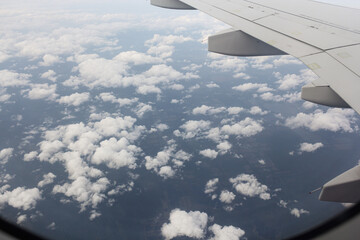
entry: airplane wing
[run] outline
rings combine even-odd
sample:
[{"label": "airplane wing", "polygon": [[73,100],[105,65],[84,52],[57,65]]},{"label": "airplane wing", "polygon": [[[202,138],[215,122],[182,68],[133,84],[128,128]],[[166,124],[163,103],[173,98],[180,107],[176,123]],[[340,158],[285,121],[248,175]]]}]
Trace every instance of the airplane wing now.
[{"label": "airplane wing", "polygon": [[360,10],[326,4],[314,1],[304,0],[151,0],[151,4],[162,7],[180,9],[198,9],[230,25],[232,28],[209,38],[209,51],[238,56],[258,56],[284,54],[289,54],[299,59],[311,69],[320,78],[314,82],[303,87],[302,92],[302,98],[309,101],[333,107],[351,107],[360,114]]},{"label": "airplane wing", "polygon": [[[151,0],[151,4],[160,7],[176,9],[197,9],[222,21],[232,27],[208,38],[209,51],[236,56],[257,56],[289,54],[299,59],[313,71],[319,78],[311,83],[304,86],[301,95],[303,99],[316,103],[333,107],[350,107],[360,114],[360,10],[333,5],[309,0]],[[360,186],[360,165],[325,184],[320,195],[320,200],[328,201],[353,202],[360,200],[360,191],[353,191]]]}]

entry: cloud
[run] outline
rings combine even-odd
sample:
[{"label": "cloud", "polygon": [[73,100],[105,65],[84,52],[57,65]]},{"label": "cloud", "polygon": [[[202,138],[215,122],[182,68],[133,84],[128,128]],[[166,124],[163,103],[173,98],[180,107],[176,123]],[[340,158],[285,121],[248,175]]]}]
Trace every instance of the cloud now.
[{"label": "cloud", "polygon": [[237,176],[238,177],[228,179],[230,183],[232,183],[237,192],[249,197],[253,197],[258,196],[262,199],[264,200],[268,200],[271,198],[269,193],[267,193],[268,189],[269,188],[265,185],[264,185],[259,182],[258,181],[254,175],[245,174],[241,174]]},{"label": "cloud", "polygon": [[219,150],[221,154],[225,154],[226,153],[232,148],[232,143],[231,145],[228,141],[224,141],[222,142],[217,145],[217,149]]},{"label": "cloud", "polygon": [[321,142],[315,143],[314,144],[303,142],[305,143],[301,143],[300,146],[299,152],[300,154],[304,152],[313,152],[320,148],[324,146]]},{"label": "cloud", "polygon": [[69,106],[71,105],[76,107],[88,101],[90,97],[90,95],[88,92],[82,93],[77,93],[77,92],[68,96],[64,96],[57,100],[59,103],[64,104]]},{"label": "cloud", "polygon": [[168,240],[175,238],[175,237],[184,236],[192,238],[200,239],[205,237],[206,227],[208,220],[208,216],[206,213],[195,211],[186,212],[179,209],[175,209],[171,211],[169,219],[170,222],[162,225],[161,232],[163,237]]},{"label": "cloud", "polygon": [[55,64],[56,63],[62,62],[61,61],[61,60],[58,56],[50,54],[45,54],[42,59],[44,60],[38,64],[41,66],[50,66]]},{"label": "cloud", "polygon": [[328,109],[325,113],[321,110],[316,110],[312,113],[307,114],[305,113],[299,113],[294,117],[290,117],[285,120],[285,126],[293,129],[301,127],[305,127],[312,131],[325,130],[336,132],[338,131],[349,132],[354,132],[353,125],[355,121],[354,114],[356,113],[350,109],[340,109],[336,108],[334,109]]},{"label": "cloud", "polygon": [[261,159],[262,160],[258,160],[258,161],[261,165],[265,165],[266,164],[265,160]]},{"label": "cloud", "polygon": [[245,110],[244,108],[240,107],[229,107],[227,110],[229,114],[234,115],[236,115]]},{"label": "cloud", "polygon": [[301,218],[299,217],[303,214],[309,214],[310,212],[306,210],[302,209],[295,208],[291,209],[290,213],[292,214],[290,215],[293,215],[297,218]]},{"label": "cloud", "polygon": [[165,124],[161,123],[159,124],[157,124],[156,127],[159,131],[164,131],[169,129],[169,126]]},{"label": "cloud", "polygon": [[199,153],[204,156],[209,158],[214,159],[217,157],[218,153],[217,151],[209,149],[206,149],[199,152]]},{"label": "cloud", "polygon": [[223,72],[239,72],[243,71],[247,68],[248,64],[246,60],[241,58],[235,57],[226,56],[213,53],[208,53],[208,57],[209,61],[207,61],[206,65],[211,68],[222,71]]},{"label": "cloud", "polygon": [[212,193],[217,189],[217,186],[216,185],[218,184],[219,180],[218,178],[213,178],[215,179],[210,179],[206,184],[204,192],[207,194]]},{"label": "cloud", "polygon": [[244,83],[246,84],[237,85],[239,86],[232,87],[232,89],[243,92],[251,90],[255,90],[255,89],[260,93],[270,91],[274,90],[273,89],[268,87],[268,85],[264,83],[265,84],[253,83]]},{"label": "cloud", "polygon": [[193,109],[192,113],[195,115],[201,114],[204,115],[211,115],[220,113],[227,110],[225,109],[227,108],[221,107],[217,108],[211,107],[204,105],[200,106],[202,107],[197,107]]},{"label": "cloud", "polygon": [[114,60],[122,62],[129,64],[130,63],[135,65],[154,64],[163,62],[163,60],[161,58],[155,57],[142,53],[134,51],[129,51],[125,52],[122,52],[115,56],[113,59]]},{"label": "cloud", "polygon": [[235,198],[236,197],[234,193],[230,192],[227,190],[223,190],[220,195],[219,200],[224,203],[230,204]]},{"label": "cloud", "polygon": [[253,106],[249,111],[250,114],[255,115],[265,115],[269,112],[267,111],[263,111],[260,107],[256,106]]},{"label": "cloud", "polygon": [[136,91],[140,94],[145,95],[152,93],[157,93],[157,94],[161,93],[161,92],[160,88],[157,87],[153,85],[141,85],[143,86],[139,86]]},{"label": "cloud", "polygon": [[135,163],[137,158],[136,157],[141,151],[141,149],[135,146],[130,144],[128,140],[124,137],[118,140],[115,138],[110,138],[109,140],[105,140],[100,143],[100,147],[97,148],[90,161],[94,164],[106,164],[109,168],[113,168],[118,169],[122,167],[134,168],[136,167]]},{"label": "cloud", "polygon": [[50,172],[50,173],[43,175],[43,180],[42,180],[38,183],[38,187],[40,187],[40,188],[45,186],[46,185],[53,183],[53,182],[56,177],[56,175],[54,175],[54,174]]},{"label": "cloud", "polygon": [[185,139],[193,138],[203,130],[209,129],[211,124],[210,121],[206,121],[202,120],[198,121],[194,120],[190,120],[180,126],[184,131],[184,133],[182,133],[178,130],[175,130],[174,132],[175,136],[180,136],[184,138]]},{"label": "cloud", "polygon": [[48,71],[43,73],[41,76],[41,78],[47,79],[53,82],[56,82],[57,79],[56,74],[53,70],[48,70]]},{"label": "cloud", "polygon": [[18,187],[10,191],[6,191],[0,192],[0,207],[3,207],[3,205],[7,204],[15,208],[25,210],[33,209],[36,205],[37,201],[41,199],[41,192],[36,188],[27,189],[23,187]]},{"label": "cloud", "polygon": [[227,134],[233,135],[237,135],[243,137],[247,137],[255,135],[263,130],[263,128],[259,122],[254,120],[250,118],[246,118],[246,119],[232,125],[226,125],[222,126],[221,131]]},{"label": "cloud", "polygon": [[8,161],[13,155],[13,153],[14,149],[12,148],[5,148],[0,151],[0,164],[6,164]]},{"label": "cloud", "polygon": [[27,90],[27,96],[28,98],[33,100],[44,99],[54,100],[57,98],[58,94],[56,94],[56,84],[48,85],[50,84],[32,84],[30,90]]},{"label": "cloud", "polygon": [[16,87],[25,86],[29,84],[29,80],[31,77],[31,75],[30,74],[18,73],[13,71],[5,70],[0,70],[0,86],[3,87]]},{"label": "cloud", "polygon": [[233,226],[225,226],[221,227],[220,225],[216,224],[215,224],[211,226],[210,225],[209,230],[213,232],[214,236],[209,240],[239,240],[245,233],[246,232],[241,229]]},{"label": "cloud", "polygon": [[214,83],[210,83],[205,86],[208,88],[219,88],[219,85]]},{"label": "cloud", "polygon": [[106,92],[100,94],[100,98],[105,102],[110,102],[119,104],[120,108],[121,107],[134,104],[134,103],[138,102],[139,99],[137,98],[130,98],[132,99],[126,98],[116,98],[113,94]]},{"label": "cloud", "polygon": [[284,76],[280,76],[282,75],[278,73],[275,73],[275,76],[279,79],[277,82],[279,85],[279,90],[287,90],[292,89],[296,87],[301,84],[306,84],[313,81],[317,79],[317,76],[311,71],[307,69],[305,69],[300,71],[300,75],[292,74],[288,74]]},{"label": "cloud", "polygon": [[[182,167],[184,162],[189,160],[192,156],[191,154],[187,153],[182,150],[176,151],[176,144],[173,143],[173,141],[169,141],[169,145],[165,147],[162,151],[158,152],[156,156],[155,157],[147,156],[145,158],[145,166],[147,170],[152,170],[159,175],[164,178],[169,178],[174,176],[175,174],[175,170],[174,168],[177,168]],[[169,165],[171,160],[172,164],[173,162],[173,168],[165,165]]]},{"label": "cloud", "polygon": [[148,112],[153,111],[152,106],[148,105],[149,104],[139,103],[135,110],[135,112],[138,117],[142,118],[146,112]]},{"label": "cloud", "polygon": [[27,215],[25,214],[23,214],[19,216],[18,215],[16,223],[19,225],[23,223],[27,220]]}]

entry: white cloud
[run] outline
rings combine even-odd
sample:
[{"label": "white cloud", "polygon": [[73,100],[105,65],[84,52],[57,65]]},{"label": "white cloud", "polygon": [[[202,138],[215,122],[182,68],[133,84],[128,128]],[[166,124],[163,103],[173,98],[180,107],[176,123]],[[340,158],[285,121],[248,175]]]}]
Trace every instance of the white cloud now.
[{"label": "white cloud", "polygon": [[166,179],[166,178],[170,178],[174,176],[175,175],[175,171],[169,166],[164,166],[162,167],[161,167],[158,173],[160,176]]},{"label": "white cloud", "polygon": [[21,224],[27,220],[27,215],[25,214],[21,214],[23,215],[19,215],[17,218],[17,219],[16,223],[20,225]]},{"label": "white cloud", "polygon": [[219,200],[224,203],[230,204],[235,198],[236,197],[235,194],[227,190],[223,190],[220,195]]},{"label": "white cloud", "polygon": [[159,124],[158,125],[157,123],[156,128],[161,131],[165,131],[165,130],[169,129],[169,126],[165,124],[161,123]]},{"label": "white cloud", "polygon": [[292,89],[296,87],[301,84],[305,84],[313,81],[317,79],[317,76],[311,71],[307,69],[303,69],[305,70],[301,70],[300,75],[292,74],[288,74],[283,77],[282,78],[281,74],[276,73],[275,76],[279,79],[277,82],[279,85],[279,89],[282,90],[287,90]]},{"label": "white cloud", "polygon": [[220,153],[223,154],[227,153],[232,147],[232,143],[231,145],[228,141],[224,141],[222,142],[217,145],[217,149],[219,149]]},{"label": "white cloud", "polygon": [[34,208],[36,205],[37,201],[41,199],[41,193],[38,188],[27,189],[23,187],[16,187],[18,188],[11,190],[13,191],[8,191],[0,192],[0,207],[2,207],[6,204],[18,209],[27,210]]},{"label": "white cloud", "polygon": [[250,118],[246,118],[246,119],[232,125],[226,125],[222,126],[221,131],[227,134],[233,135],[237,135],[243,137],[247,137],[255,135],[263,130],[263,128],[259,122],[254,120]]},{"label": "white cloud", "polygon": [[217,151],[209,149],[204,149],[206,150],[201,150],[199,153],[204,156],[209,158],[214,159],[217,157],[218,153]]},{"label": "white cloud", "polygon": [[169,86],[169,89],[180,91],[184,89],[184,86],[180,84],[173,84]]},{"label": "white cloud", "polygon": [[57,100],[59,103],[69,105],[76,106],[76,107],[88,101],[90,97],[90,95],[88,92],[82,93],[77,93],[77,92],[68,96],[64,96]]},{"label": "white cloud", "polygon": [[118,169],[125,166],[131,168],[135,168],[136,155],[140,153],[141,149],[135,146],[130,144],[128,140],[123,136],[118,142],[116,138],[110,138],[109,140],[105,140],[100,143],[100,147],[98,147],[92,157],[91,162],[95,164],[102,164],[102,163],[106,164],[109,168],[113,168]]},{"label": "white cloud", "polygon": [[240,107],[229,107],[227,110],[229,114],[234,115],[236,115],[245,110],[244,108]]},{"label": "white cloud", "polygon": [[94,210],[93,211],[92,209],[91,214],[89,218],[90,221],[92,221],[96,218],[101,216],[101,213],[98,212]]},{"label": "white cloud", "polygon": [[3,87],[14,87],[25,86],[29,84],[29,80],[31,76],[30,74],[17,73],[17,72],[6,70],[0,70],[0,86]]},{"label": "white cloud", "polygon": [[154,64],[163,62],[163,60],[161,58],[155,57],[138,52],[134,51],[128,51],[126,52],[122,52],[117,55],[113,58],[114,60],[126,63],[131,63],[135,65]]},{"label": "white cloud", "polygon": [[258,196],[262,199],[264,200],[268,200],[271,198],[269,193],[267,193],[268,189],[269,188],[265,185],[264,185],[259,182],[258,181],[254,175],[245,174],[241,174],[237,176],[237,177],[229,179],[230,183],[232,183],[234,188],[236,189],[236,191],[246,196],[253,197]]},{"label": "white cloud", "polygon": [[195,115],[201,114],[204,115],[211,115],[220,113],[226,111],[226,109],[227,108],[223,107],[216,108],[204,105],[200,106],[202,107],[197,107],[193,109],[192,113]]},{"label": "white cloud", "polygon": [[56,74],[53,70],[48,70],[48,71],[43,73],[41,76],[41,78],[47,79],[53,82],[56,82],[57,79]]},{"label": "white cloud", "polygon": [[293,215],[297,218],[301,218],[299,217],[303,214],[309,214],[310,212],[306,210],[302,209],[295,208],[291,209],[290,213],[292,214],[290,215]]},{"label": "white cloud", "polygon": [[261,165],[265,165],[266,164],[265,160],[261,159],[262,160],[258,160],[258,161]]},{"label": "white cloud", "polygon": [[219,180],[218,178],[213,178],[215,179],[210,179],[206,184],[204,192],[207,194],[212,193],[217,189],[217,186],[216,185],[218,184]]},{"label": "white cloud", "polygon": [[246,69],[248,65],[246,59],[235,57],[226,56],[212,53],[208,53],[208,56],[209,60],[206,64],[208,67],[225,72],[240,72]]},{"label": "white cloud", "polygon": [[100,98],[105,102],[110,102],[119,104],[120,107],[128,105],[131,105],[137,102],[138,102],[139,99],[137,98],[130,98],[132,99],[126,98],[117,98],[113,95],[111,93],[105,92],[100,94]]},{"label": "white cloud", "polygon": [[245,233],[246,232],[241,229],[233,226],[227,226],[221,227],[220,225],[216,224],[215,224],[211,226],[210,225],[209,230],[213,232],[214,236],[209,240],[239,240]]},{"label": "white cloud", "polygon": [[255,115],[265,115],[269,112],[267,111],[263,111],[260,107],[256,106],[253,106],[249,111],[250,114]]},{"label": "white cloud", "polygon": [[58,95],[56,93],[56,84],[49,85],[47,84],[33,84],[30,90],[28,90],[27,96],[28,98],[33,100],[44,99],[54,100],[56,99]]},{"label": "white cloud", "polygon": [[255,90],[255,89],[260,93],[274,90],[271,88],[269,88],[267,84],[251,83],[245,83],[234,87],[232,87],[232,89],[243,92],[251,90]]},{"label": "white cloud", "polygon": [[6,164],[8,161],[13,155],[13,153],[14,149],[12,148],[5,148],[0,151],[0,164]]},{"label": "white cloud", "polygon": [[147,104],[141,103],[139,103],[135,110],[135,114],[136,113],[138,117],[142,118],[146,112],[148,112],[153,111],[152,106]]},{"label": "white cloud", "polygon": [[233,78],[234,77],[235,78],[239,78],[247,80],[251,78],[248,74],[241,72],[239,73],[234,74]]},{"label": "white cloud", "polygon": [[355,120],[354,116],[355,112],[350,109],[340,109],[337,108],[333,109],[328,109],[326,113],[321,110],[316,110],[312,113],[307,114],[303,113],[299,113],[294,117],[287,118],[285,122],[285,126],[292,128],[292,129],[302,127],[308,128],[312,131],[327,130],[335,132],[340,131],[349,132],[353,132],[354,130],[352,126],[354,124]]},{"label": "white cloud", "polygon": [[214,83],[210,83],[206,85],[206,87],[211,88],[219,88],[219,85]]},{"label": "white cloud", "polygon": [[313,152],[320,148],[324,146],[321,142],[315,143],[314,144],[303,142],[305,143],[301,143],[300,146],[299,153],[301,154],[303,152]]},{"label": "white cloud", "polygon": [[184,131],[184,133],[182,133],[178,130],[175,130],[174,133],[176,136],[180,136],[184,138],[185,139],[193,138],[203,130],[205,130],[209,129],[211,123],[209,122],[211,121],[206,121],[202,120],[198,121],[194,120],[190,120],[180,126]]},{"label": "white cloud", "polygon": [[58,56],[50,54],[45,54],[42,59],[44,60],[38,64],[41,66],[50,66],[55,64],[56,63],[62,62],[61,61],[61,60]]},{"label": "white cloud", "polygon": [[145,95],[152,93],[157,93],[157,94],[161,93],[161,89],[153,85],[141,85],[143,86],[139,86],[136,91],[140,94]]},{"label": "white cloud", "polygon": [[46,185],[53,183],[53,182],[56,177],[56,175],[54,175],[54,174],[50,172],[50,173],[43,175],[43,180],[42,180],[38,183],[38,187],[40,187],[40,188]]},{"label": "white cloud", "polygon": [[172,239],[176,237],[183,236],[200,239],[205,237],[206,227],[208,220],[208,216],[206,213],[195,211],[186,212],[179,209],[175,209],[171,211],[169,219],[170,222],[162,225],[161,232],[163,237],[168,240]]}]

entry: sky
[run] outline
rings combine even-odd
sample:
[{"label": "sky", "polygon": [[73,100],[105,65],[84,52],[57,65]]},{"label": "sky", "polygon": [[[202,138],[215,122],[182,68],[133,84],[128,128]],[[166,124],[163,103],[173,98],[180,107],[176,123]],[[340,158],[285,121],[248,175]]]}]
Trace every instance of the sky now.
[{"label": "sky", "polygon": [[172,239],[180,236],[198,239],[282,238],[320,222],[345,208],[340,204],[320,203],[315,195],[306,194],[340,173],[358,164],[360,151],[357,146],[359,118],[352,109],[332,109],[304,102],[300,98],[300,87],[316,79],[315,75],[300,62],[290,56],[246,58],[227,57],[207,52],[206,38],[210,35],[227,28],[225,24],[197,11],[171,11],[150,6],[148,1],[80,1],[1,1],[0,77],[0,211],[2,216],[18,224],[54,239],[114,238],[143,239]]}]

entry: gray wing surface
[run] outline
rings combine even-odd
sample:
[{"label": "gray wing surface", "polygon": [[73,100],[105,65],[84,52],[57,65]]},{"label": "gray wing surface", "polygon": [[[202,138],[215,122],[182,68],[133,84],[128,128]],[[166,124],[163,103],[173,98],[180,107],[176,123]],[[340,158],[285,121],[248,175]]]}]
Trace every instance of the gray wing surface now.
[{"label": "gray wing surface", "polygon": [[[236,56],[256,56],[289,54],[299,59],[311,69],[319,78],[311,83],[304,86],[301,95],[303,99],[316,103],[334,107],[351,107],[360,115],[360,10],[333,5],[307,0],[151,0],[151,4],[162,7],[177,9],[197,9],[222,21],[232,28],[209,37],[209,51]],[[343,202],[356,202],[360,200],[360,165],[340,175],[323,186],[319,200]]]},{"label": "gray wing surface", "polygon": [[302,92],[302,99],[329,106],[338,107],[350,107],[360,114],[360,10],[343,7],[306,0],[166,0],[152,0],[152,4],[165,7],[187,9],[193,8],[204,12],[230,25],[232,29],[209,38],[209,51],[240,56],[254,56],[284,54],[289,54],[299,59],[311,69],[320,79],[303,87]]}]

